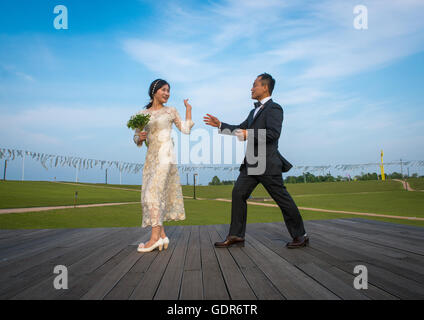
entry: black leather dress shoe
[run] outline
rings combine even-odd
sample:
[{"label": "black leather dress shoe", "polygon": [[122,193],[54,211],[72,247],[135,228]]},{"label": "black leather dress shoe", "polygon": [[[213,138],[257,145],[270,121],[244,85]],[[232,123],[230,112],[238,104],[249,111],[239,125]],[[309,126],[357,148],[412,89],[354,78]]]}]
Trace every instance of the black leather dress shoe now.
[{"label": "black leather dress shoe", "polygon": [[309,243],[309,237],[307,236],[300,236],[302,237],[297,237],[293,239],[293,241],[286,244],[286,247],[290,249],[292,249],[304,247]]},{"label": "black leather dress shoe", "polygon": [[244,238],[239,237],[235,236],[227,236],[226,240],[221,242],[217,242],[213,245],[218,248],[227,248],[232,246],[243,247],[244,247]]}]

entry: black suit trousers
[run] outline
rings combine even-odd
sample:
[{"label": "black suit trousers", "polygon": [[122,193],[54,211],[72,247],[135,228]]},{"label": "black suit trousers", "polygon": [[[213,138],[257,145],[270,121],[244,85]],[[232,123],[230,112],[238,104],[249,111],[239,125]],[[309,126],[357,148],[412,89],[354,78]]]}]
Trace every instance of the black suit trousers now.
[{"label": "black suit trousers", "polygon": [[288,231],[292,238],[303,236],[305,232],[303,221],[298,208],[283,183],[282,175],[247,175],[246,170],[242,169],[233,189],[232,194],[232,206],[231,223],[229,235],[241,237],[245,236],[247,217],[247,200],[257,185],[261,183],[282,211],[283,217]]}]

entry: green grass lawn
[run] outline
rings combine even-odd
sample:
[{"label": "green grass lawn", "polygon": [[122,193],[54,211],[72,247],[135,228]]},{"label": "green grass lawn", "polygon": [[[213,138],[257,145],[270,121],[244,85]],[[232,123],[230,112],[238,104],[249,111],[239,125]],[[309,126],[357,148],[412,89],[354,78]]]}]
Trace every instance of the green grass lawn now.
[{"label": "green grass lawn", "polygon": [[[408,216],[424,217],[424,193],[403,191],[400,183],[393,181],[363,181],[357,182],[294,184],[288,184],[287,188],[294,198],[298,206],[362,212],[367,212]],[[0,181],[0,208],[8,208],[61,205],[73,205],[74,192],[78,191],[78,204],[117,202],[140,202],[140,186],[89,184],[68,185],[49,182],[19,181]],[[40,212],[4,214],[0,215],[0,229],[19,228],[71,228],[94,227],[135,227],[141,225],[141,205],[137,204],[90,208],[78,208]],[[231,203],[208,200],[185,199],[186,220],[177,222],[167,222],[166,225],[185,225],[228,224],[231,216]],[[248,205],[248,223],[283,221],[280,208]],[[231,199],[232,186],[196,186],[196,196],[203,198],[224,198]],[[347,217],[359,217],[355,215],[302,211],[303,219],[327,219]],[[415,221],[369,217],[363,219],[370,219],[424,226],[423,221]],[[258,185],[252,196],[257,197],[270,197],[262,185]],[[193,186],[183,186],[183,193],[188,196],[192,196]],[[134,191],[109,188],[116,187],[134,189]]]},{"label": "green grass lawn", "polygon": [[94,188],[91,186],[62,184],[42,181],[0,181],[0,208],[9,208],[32,207],[45,206],[68,205],[73,205],[76,190],[78,192],[77,203],[84,204],[122,202],[127,202],[140,201],[140,192],[136,191],[132,191],[101,188]]},{"label": "green grass lawn", "polygon": [[418,190],[424,190],[424,178],[408,178],[407,181],[413,189]]},{"label": "green grass lawn", "polygon": [[[418,217],[424,218],[424,193],[401,191],[389,191],[387,192],[379,192],[359,194],[360,193],[342,194],[296,195],[293,198],[298,206],[303,207],[336,210],[359,212],[374,213],[403,216]],[[274,201],[257,201],[259,202],[276,204]]]},{"label": "green grass lawn", "polygon": [[[7,229],[82,228],[115,227],[141,227],[142,213],[140,204],[131,204],[118,206],[108,207],[80,208],[27,213],[22,213],[4,214],[0,215],[0,229]],[[229,224],[231,215],[231,203],[221,202],[209,200],[199,200],[185,199],[186,220],[180,221],[164,222],[165,226],[174,225],[197,225],[220,224]],[[283,222],[281,211],[277,208],[248,205],[248,223]],[[307,211],[300,210],[304,220],[330,219],[343,218],[358,218],[358,216],[346,214],[338,214]],[[424,221],[415,221],[368,217],[362,217],[365,219],[369,219],[424,227]]]},{"label": "green grass lawn", "polygon": [[[362,181],[340,182],[309,183],[305,184],[301,183],[297,184],[286,184],[286,188],[292,195],[307,194],[321,194],[344,193],[374,192],[403,190],[401,185],[402,184],[396,181]],[[216,186],[196,186],[196,197],[212,199],[217,198],[224,198],[231,199],[233,185],[220,185]],[[125,185],[97,184],[79,183],[76,185],[87,186],[95,186],[121,188],[128,189],[141,190],[141,185]],[[260,183],[252,193],[252,197],[269,197],[269,195],[264,187]],[[183,195],[193,197],[194,191],[194,185],[182,185]]]},{"label": "green grass lawn", "polygon": [[[353,181],[351,182],[333,182],[298,184],[287,184],[285,185],[290,194],[295,195],[320,194],[335,194],[350,193],[371,192],[394,191],[398,191],[403,190],[400,182],[392,181]],[[214,198],[224,198],[231,199],[233,185],[220,185],[216,186],[196,186],[196,197],[213,199]],[[269,195],[265,188],[260,183],[252,193],[252,197],[269,197]],[[183,186],[183,194],[187,196],[193,196],[194,188],[193,186]]]}]

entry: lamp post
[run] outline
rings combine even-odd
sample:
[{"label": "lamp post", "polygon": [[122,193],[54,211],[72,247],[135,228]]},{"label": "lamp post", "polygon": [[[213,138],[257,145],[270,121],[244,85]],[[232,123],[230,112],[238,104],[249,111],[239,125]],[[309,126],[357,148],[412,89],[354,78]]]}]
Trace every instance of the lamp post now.
[{"label": "lamp post", "polygon": [[26,151],[23,152],[22,165],[22,181],[24,181],[24,170],[25,156]]},{"label": "lamp post", "polygon": [[193,176],[194,186],[194,194],[193,198],[196,199],[196,191],[195,193],[196,189],[195,191],[196,185],[196,176],[199,174],[195,173]]},{"label": "lamp post", "polygon": [[4,171],[4,177],[3,179],[5,182],[6,178],[6,174],[7,164],[7,160],[5,160]]}]

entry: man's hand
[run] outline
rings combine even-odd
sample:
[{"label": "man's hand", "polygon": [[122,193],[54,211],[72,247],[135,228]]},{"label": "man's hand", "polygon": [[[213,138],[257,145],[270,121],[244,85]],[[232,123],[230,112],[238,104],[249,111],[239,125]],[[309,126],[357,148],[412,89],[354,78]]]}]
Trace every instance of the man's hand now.
[{"label": "man's hand", "polygon": [[243,141],[247,140],[248,133],[247,130],[241,129],[237,129],[235,132],[235,134],[237,137],[239,141]]},{"label": "man's hand", "polygon": [[203,122],[204,120],[205,124],[215,127],[219,127],[221,123],[218,118],[215,117],[209,114],[208,113],[206,117],[205,115]]}]

